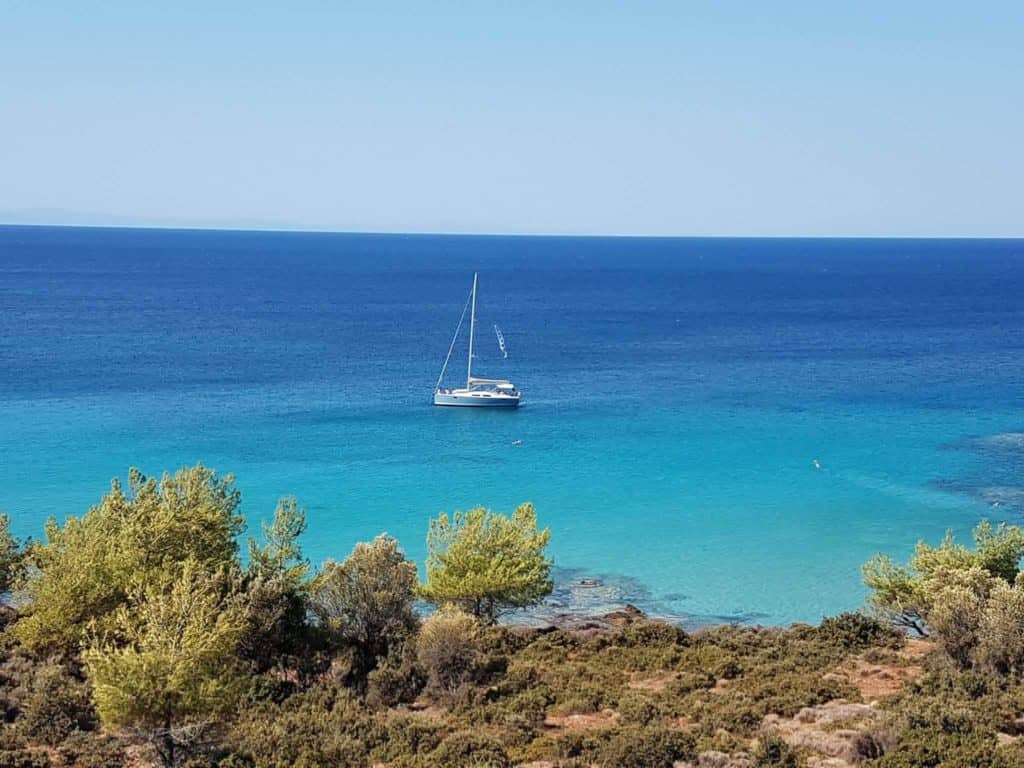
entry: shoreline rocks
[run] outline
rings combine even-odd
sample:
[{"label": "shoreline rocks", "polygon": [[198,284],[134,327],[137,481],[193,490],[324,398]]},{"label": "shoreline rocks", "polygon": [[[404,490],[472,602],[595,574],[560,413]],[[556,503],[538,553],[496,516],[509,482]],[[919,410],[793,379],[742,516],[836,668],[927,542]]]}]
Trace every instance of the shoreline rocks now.
[{"label": "shoreline rocks", "polygon": [[618,629],[640,621],[654,620],[634,605],[626,603],[622,608],[601,614],[593,615],[563,611],[554,612],[539,616],[526,616],[517,621],[508,622],[511,627],[533,630],[543,633],[558,631],[585,631]]}]

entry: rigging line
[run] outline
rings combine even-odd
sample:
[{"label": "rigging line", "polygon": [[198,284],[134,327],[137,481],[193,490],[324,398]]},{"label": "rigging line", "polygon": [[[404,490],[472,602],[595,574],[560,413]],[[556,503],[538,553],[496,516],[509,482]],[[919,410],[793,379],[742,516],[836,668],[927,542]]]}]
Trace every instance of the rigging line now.
[{"label": "rigging line", "polygon": [[472,290],[469,297],[468,297],[453,337],[439,377],[435,386],[435,393],[440,387],[445,373],[462,325],[472,297]]}]

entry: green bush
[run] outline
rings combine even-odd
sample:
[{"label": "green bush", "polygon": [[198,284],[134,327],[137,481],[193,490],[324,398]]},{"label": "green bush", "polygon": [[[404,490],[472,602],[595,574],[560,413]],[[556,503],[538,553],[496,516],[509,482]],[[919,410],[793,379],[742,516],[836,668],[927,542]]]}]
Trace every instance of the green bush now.
[{"label": "green bush", "polygon": [[614,733],[600,749],[597,762],[603,768],[670,768],[677,761],[696,759],[696,738],[690,734],[677,730],[664,727],[649,727],[627,726]]},{"label": "green bush", "polygon": [[216,768],[255,768],[255,763],[251,758],[234,754],[229,754],[219,760],[216,764]]},{"label": "green bush", "polygon": [[125,765],[126,757],[123,743],[116,737],[82,733],[77,733],[67,738],[59,747],[59,754],[64,765],[80,768],[121,768]]},{"label": "green bush", "polygon": [[732,679],[742,674],[742,668],[738,661],[736,653],[715,643],[700,642],[683,654],[680,664],[684,669],[693,673],[710,676],[712,686],[718,678]]},{"label": "green bush", "polygon": [[413,595],[416,583],[416,566],[408,560],[395,539],[383,534],[371,542],[357,544],[350,555],[341,563],[327,561],[315,581],[310,602],[310,606],[324,631],[338,644],[349,651],[352,661],[350,672],[351,682],[361,688],[365,684],[367,675],[384,659],[396,650],[414,633],[418,623],[413,607]]},{"label": "green bush", "polygon": [[477,621],[471,616],[455,609],[442,609],[424,621],[416,641],[417,662],[427,675],[426,691],[431,697],[452,705],[465,697],[465,689],[473,682],[480,657]]},{"label": "green bush", "polygon": [[904,732],[916,729],[934,729],[950,733],[963,733],[975,730],[993,732],[1000,730],[1013,733],[1018,718],[1024,709],[1024,691],[1004,679],[975,672],[959,672],[948,669],[937,669],[918,682],[908,685],[898,694],[884,703],[897,731]]},{"label": "green bush", "polygon": [[464,731],[454,733],[447,737],[430,756],[430,760],[440,768],[511,768],[512,764],[507,753],[501,743],[492,737],[476,732]]},{"label": "green bush", "polygon": [[409,716],[400,716],[387,719],[384,729],[382,743],[378,746],[373,755],[378,761],[387,763],[403,756],[424,755],[436,749],[441,744],[443,729],[437,724],[420,718]]},{"label": "green bush", "polygon": [[18,653],[12,653],[0,663],[0,721],[11,723],[20,715],[25,699],[28,695],[37,664],[30,658]]},{"label": "green bush", "polygon": [[752,671],[733,681],[720,693],[705,695],[700,712],[704,729],[712,731],[720,728],[732,732],[749,735],[755,732],[766,715],[774,713],[786,717],[792,717],[803,708],[818,705],[837,698],[856,698],[855,690],[835,680],[824,680],[819,670],[795,671],[788,665],[779,667],[770,666]]},{"label": "green bush", "polygon": [[649,696],[635,692],[629,692],[620,698],[617,708],[623,723],[646,726],[660,716],[659,707],[653,702]]},{"label": "green bush", "polygon": [[975,661],[982,667],[999,674],[1019,676],[1024,673],[1024,577],[1018,575],[1017,582],[1012,588],[1003,584],[997,584],[993,589],[989,599],[984,607],[978,632],[978,643],[975,652]]},{"label": "green bush", "polygon": [[0,768],[51,768],[52,762],[48,754],[41,749],[23,749],[0,750]]},{"label": "green bush", "polygon": [[892,749],[894,745],[894,739],[890,733],[883,731],[861,731],[851,742],[852,760],[857,763],[881,757]]},{"label": "green bush", "polygon": [[35,670],[22,705],[21,715],[18,721],[19,727],[31,740],[55,747],[74,732],[95,730],[97,723],[96,714],[91,702],[89,688],[84,682],[73,677],[60,665],[48,664]]},{"label": "green bush", "polygon": [[919,768],[931,766],[961,766],[973,768],[1013,768],[1019,764],[1006,763],[998,748],[998,744],[994,734],[964,733],[948,733],[942,730],[926,729],[915,729],[901,735],[898,745],[891,751],[870,765],[874,768]]},{"label": "green bush", "polygon": [[561,759],[572,759],[580,757],[585,754],[591,754],[596,753],[597,747],[595,740],[584,733],[568,731],[556,735],[552,740],[553,752],[554,756]]},{"label": "green bush", "polygon": [[676,675],[666,686],[667,693],[674,698],[682,697],[694,691],[699,691],[711,688],[715,685],[718,679],[716,675],[707,673],[681,672]]},{"label": "green bush", "polygon": [[385,741],[384,729],[362,703],[345,689],[326,684],[292,697],[281,705],[267,703],[245,711],[229,733],[226,746],[239,757],[252,759],[257,765],[269,768],[283,768],[294,765],[321,766],[365,765],[372,749]]},{"label": "green bush", "polygon": [[[24,571],[25,554],[19,541],[10,534],[9,526],[10,522],[9,515],[0,512],[0,594],[10,592]],[[10,615],[5,611],[0,610],[0,617],[3,625],[7,625]]]},{"label": "green bush", "polygon": [[758,746],[753,755],[752,768],[799,768],[805,764],[800,755],[788,744],[778,736],[766,733],[759,741]]},{"label": "green bush", "polygon": [[387,659],[368,675],[366,699],[369,705],[375,707],[390,707],[414,702],[426,685],[427,677],[422,668],[417,664],[415,652],[411,643],[406,643],[401,653],[391,653]]},{"label": "green bush", "polygon": [[862,613],[847,612],[836,616],[823,619],[818,630],[825,640],[837,643],[842,649],[856,651],[871,647],[887,646],[896,648],[903,643],[903,636],[889,624]]},{"label": "green bush", "polygon": [[689,637],[685,631],[675,625],[658,621],[643,620],[625,626],[615,637],[615,644],[626,646],[640,646],[648,648],[670,646],[685,646],[689,644]]},{"label": "green bush", "polygon": [[501,709],[504,714],[502,720],[505,724],[525,728],[540,728],[545,720],[548,708],[553,703],[553,698],[543,685],[520,692],[502,703]]}]

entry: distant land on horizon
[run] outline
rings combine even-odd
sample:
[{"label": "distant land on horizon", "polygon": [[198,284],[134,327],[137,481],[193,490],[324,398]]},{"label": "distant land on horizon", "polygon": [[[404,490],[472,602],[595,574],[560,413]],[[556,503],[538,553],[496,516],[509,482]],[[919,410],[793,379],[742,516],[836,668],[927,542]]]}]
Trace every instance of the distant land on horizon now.
[{"label": "distant land on horizon", "polygon": [[0,227],[75,228],[187,231],[266,232],[353,235],[467,237],[545,237],[614,238],[754,240],[759,239],[780,239],[837,240],[841,239],[914,240],[982,240],[1009,241],[1024,240],[1024,235],[994,235],[864,234],[737,234],[691,233],[664,234],[658,233],[606,232],[474,231],[400,231],[341,229],[327,226],[319,227],[272,221],[194,221],[170,219],[164,221],[141,218],[97,215],[77,212],[41,210],[0,212]]}]

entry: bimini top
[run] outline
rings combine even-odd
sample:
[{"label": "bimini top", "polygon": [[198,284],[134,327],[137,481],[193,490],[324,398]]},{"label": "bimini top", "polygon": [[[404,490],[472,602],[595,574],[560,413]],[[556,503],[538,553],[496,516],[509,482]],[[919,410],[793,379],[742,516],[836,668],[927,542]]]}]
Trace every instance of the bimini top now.
[{"label": "bimini top", "polygon": [[512,390],[515,388],[513,383],[507,380],[482,378],[478,377],[470,377],[468,381],[470,386],[477,384],[488,385],[492,385],[499,389],[505,389]]}]

